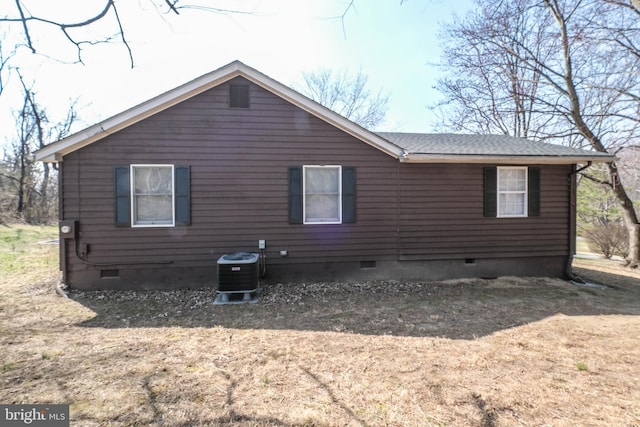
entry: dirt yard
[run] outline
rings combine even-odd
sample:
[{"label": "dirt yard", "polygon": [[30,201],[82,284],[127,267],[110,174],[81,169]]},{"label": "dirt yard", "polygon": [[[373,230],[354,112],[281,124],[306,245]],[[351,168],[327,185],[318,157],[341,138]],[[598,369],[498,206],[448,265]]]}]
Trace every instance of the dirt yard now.
[{"label": "dirt yard", "polygon": [[608,287],[583,287],[559,280],[539,278],[510,278],[431,283],[382,282],[291,285],[268,283],[259,305],[213,306],[213,290],[158,292],[72,292],[66,300],[55,293],[57,247],[30,242],[21,249],[2,247],[15,256],[2,258],[0,310],[0,403],[69,403],[73,426],[579,426],[640,426],[640,274],[606,260],[576,261],[576,273]]}]

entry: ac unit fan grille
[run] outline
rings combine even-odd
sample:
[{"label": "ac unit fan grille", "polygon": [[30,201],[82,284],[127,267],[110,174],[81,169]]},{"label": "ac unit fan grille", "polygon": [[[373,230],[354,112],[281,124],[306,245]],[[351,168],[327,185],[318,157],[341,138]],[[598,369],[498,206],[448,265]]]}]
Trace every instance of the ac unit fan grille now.
[{"label": "ac unit fan grille", "polygon": [[234,257],[234,254],[222,256],[218,262],[218,292],[243,292],[252,291],[258,288],[259,282],[259,267],[257,254],[251,254],[252,256],[237,262],[232,262],[238,257]]}]

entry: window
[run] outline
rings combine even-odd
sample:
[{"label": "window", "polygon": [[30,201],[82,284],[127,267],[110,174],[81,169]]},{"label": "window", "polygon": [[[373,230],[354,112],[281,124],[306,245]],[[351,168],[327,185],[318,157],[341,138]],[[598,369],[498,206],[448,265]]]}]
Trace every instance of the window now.
[{"label": "window", "polygon": [[497,167],[497,217],[527,217],[527,186],[527,167]]},{"label": "window", "polygon": [[341,166],[304,166],[303,186],[304,190],[304,224],[311,224],[322,223],[337,224],[341,223]]},{"label": "window", "polygon": [[232,108],[249,108],[249,85],[229,85],[229,106]]},{"label": "window", "polygon": [[132,226],[145,226],[174,225],[174,188],[173,165],[131,165],[131,198]]},{"label": "window", "polygon": [[343,224],[356,223],[357,200],[356,193],[356,168],[351,166],[292,166],[288,168],[289,206],[289,224]]},{"label": "window", "polygon": [[177,165],[135,164],[136,165],[116,166],[114,170],[114,221],[117,227],[154,227],[184,225],[191,225],[190,167]]},{"label": "window", "polygon": [[541,169],[537,167],[484,167],[484,217],[536,217],[541,216]]}]

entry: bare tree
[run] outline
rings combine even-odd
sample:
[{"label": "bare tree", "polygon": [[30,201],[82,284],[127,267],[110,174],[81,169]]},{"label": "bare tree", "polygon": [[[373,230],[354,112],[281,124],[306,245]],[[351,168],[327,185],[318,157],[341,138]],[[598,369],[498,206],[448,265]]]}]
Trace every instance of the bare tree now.
[{"label": "bare tree", "polygon": [[66,118],[62,122],[55,124],[51,124],[44,109],[37,103],[33,89],[24,82],[23,77],[19,74],[23,95],[23,102],[21,107],[16,113],[16,119],[17,135],[10,148],[10,152],[6,153],[1,165],[0,178],[0,188],[3,200],[2,207],[5,214],[11,210],[16,218],[32,223],[39,223],[48,222],[55,218],[57,205],[55,201],[57,197],[55,175],[48,164],[37,164],[33,162],[31,154],[36,150],[43,147],[51,139],[59,139],[67,135],[76,116],[75,109],[71,106]]},{"label": "bare tree", "polygon": [[[0,17],[0,23],[17,28],[23,36],[20,44],[25,46],[33,53],[39,52],[37,38],[33,35],[41,28],[51,28],[60,31],[66,41],[75,47],[77,56],[76,62],[82,63],[82,52],[84,47],[104,43],[120,42],[126,49],[131,67],[134,67],[134,55],[128,39],[125,24],[126,22],[115,0],[94,0],[95,8],[88,12],[82,17],[75,20],[63,20],[46,13],[31,13],[32,8],[37,10],[38,2],[31,0],[14,0],[12,9],[6,10]],[[183,10],[194,10],[228,14],[229,13],[240,14],[251,13],[251,10],[236,10],[216,7],[206,3],[188,2],[177,0],[148,0],[159,13],[179,15]],[[95,35],[101,33],[105,23],[109,30],[101,35]],[[88,35],[86,30],[91,30]]]},{"label": "bare tree", "polygon": [[624,182],[625,182],[629,191],[631,199],[637,204],[640,203],[640,146],[632,146],[626,147],[617,154],[620,159],[618,163],[620,173]]},{"label": "bare tree", "polygon": [[536,99],[540,83],[540,71],[530,67],[511,51],[520,52],[520,45],[534,45],[536,49],[531,52],[539,58],[544,58],[550,55],[536,39],[540,36],[536,32],[531,16],[523,12],[525,5],[518,3],[497,16],[490,0],[478,1],[478,12],[463,19],[455,18],[455,23],[442,28],[440,38],[447,41],[442,54],[445,69],[454,70],[447,76],[438,80],[436,88],[446,95],[446,99],[433,108],[440,117],[440,129],[476,133],[495,133],[523,137],[539,138],[549,118],[538,111]]},{"label": "bare tree", "polygon": [[[615,33],[623,32],[627,37],[638,40],[637,19],[632,23],[633,27],[623,27],[626,18],[615,6],[585,2],[585,10],[580,10],[574,5],[560,4],[559,0],[544,0],[544,5],[554,20],[560,36],[560,50],[563,59],[556,67],[546,67],[545,78],[568,103],[569,114],[567,120],[591,146],[594,150],[603,152],[622,146],[638,134],[637,103],[625,94],[635,92],[640,86],[638,75],[640,64],[637,58],[627,53],[622,55],[615,48],[615,35],[609,35],[608,28],[615,28]],[[608,164],[610,185],[621,207],[621,213],[629,235],[629,246],[628,263],[636,267],[640,261],[640,226],[634,206],[623,185],[615,161]],[[607,54],[590,46],[596,41],[608,38],[611,48]],[[588,95],[600,101],[600,111],[591,112]],[[596,26],[590,32],[587,25],[594,16],[598,17]],[[589,83],[585,90],[581,90],[586,79]],[[580,39],[581,35],[586,40],[583,44]],[[595,71],[588,70],[595,67]]]},{"label": "bare tree", "polygon": [[317,102],[360,125],[368,129],[373,129],[384,121],[388,108],[390,97],[381,90],[374,94],[367,88],[368,76],[360,70],[357,74],[352,75],[345,71],[335,73],[329,69],[321,69],[317,71],[303,73],[304,86],[298,88],[301,92]]},{"label": "bare tree", "polygon": [[5,51],[7,45],[3,41],[4,37],[0,32],[0,95],[1,95],[5,86],[6,80],[8,75],[9,67],[9,61],[13,55],[13,53],[9,53]]},{"label": "bare tree", "polygon": [[[466,118],[455,111],[465,111],[484,126],[476,126],[476,130],[509,129],[506,133],[519,134],[521,126],[499,127],[490,121],[508,123],[522,115],[515,97],[522,95],[520,88],[526,88],[527,112],[536,124],[535,133],[528,127],[526,136],[566,143],[570,142],[602,152],[615,153],[640,138],[640,123],[637,113],[640,102],[640,58],[635,47],[640,46],[640,14],[620,0],[546,0],[505,2],[497,0],[477,0],[476,16],[463,21],[465,27],[452,27],[447,36],[460,45],[471,42],[470,37],[477,36],[482,49],[474,47],[476,68],[490,69],[484,80],[485,89],[481,90],[467,85],[461,90],[453,90],[451,85],[439,85],[445,95],[458,109],[449,110],[460,120]],[[636,267],[640,261],[640,227],[633,204],[622,183],[616,161],[608,164],[608,179],[603,182],[611,188],[619,204],[629,238],[628,264]],[[491,107],[499,97],[489,96],[495,93],[510,99],[511,103],[501,103],[505,111]],[[468,73],[465,67],[453,61],[451,70],[460,75],[462,82]],[[510,75],[508,81],[516,80],[511,91],[505,79],[493,78],[502,72]],[[495,24],[483,22],[489,16]],[[509,68],[511,64],[518,64],[517,68]],[[494,116],[486,117],[488,111]]]}]

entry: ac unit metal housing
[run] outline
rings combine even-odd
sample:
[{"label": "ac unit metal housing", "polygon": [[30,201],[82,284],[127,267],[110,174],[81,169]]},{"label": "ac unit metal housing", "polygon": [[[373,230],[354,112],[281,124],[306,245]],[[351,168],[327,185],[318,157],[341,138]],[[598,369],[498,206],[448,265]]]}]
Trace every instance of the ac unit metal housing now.
[{"label": "ac unit metal housing", "polygon": [[217,261],[218,275],[218,292],[229,292],[236,293],[252,292],[258,289],[259,285],[259,254],[255,253],[241,252],[222,255]]}]

